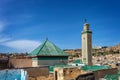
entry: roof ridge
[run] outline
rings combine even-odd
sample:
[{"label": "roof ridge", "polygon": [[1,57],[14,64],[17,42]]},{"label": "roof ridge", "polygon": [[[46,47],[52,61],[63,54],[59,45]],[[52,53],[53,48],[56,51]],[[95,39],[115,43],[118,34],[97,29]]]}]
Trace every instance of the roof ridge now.
[{"label": "roof ridge", "polygon": [[30,53],[32,54],[33,52],[33,56],[67,56],[69,55],[65,52],[63,51],[65,50],[61,49],[56,45],[52,42],[47,39],[46,38],[45,42],[42,43],[44,44],[42,44],[37,48],[34,50],[32,50],[34,51]]},{"label": "roof ridge", "polygon": [[[58,48],[60,50],[63,51],[63,50],[58,47],[54,44],[52,45],[55,46],[55,47],[56,52]],[[64,52],[64,53],[65,53],[66,52]]]},{"label": "roof ridge", "polygon": [[39,53],[42,49],[48,40],[47,38],[46,40],[43,44],[43,45],[38,52],[38,55]]},{"label": "roof ridge", "polygon": [[58,53],[58,48],[61,52],[62,50],[62,53],[69,54],[65,52],[63,52],[65,51],[61,49],[53,43],[54,42],[49,41],[55,48],[55,49]]}]

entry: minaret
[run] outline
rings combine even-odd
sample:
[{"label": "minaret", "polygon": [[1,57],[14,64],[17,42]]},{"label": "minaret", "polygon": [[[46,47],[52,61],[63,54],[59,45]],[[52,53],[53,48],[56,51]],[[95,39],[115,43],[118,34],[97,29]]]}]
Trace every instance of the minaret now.
[{"label": "minaret", "polygon": [[82,32],[82,62],[87,65],[92,65],[92,52],[91,54],[92,48],[92,31],[90,31],[89,26],[89,25],[85,20],[84,27],[84,28]]}]

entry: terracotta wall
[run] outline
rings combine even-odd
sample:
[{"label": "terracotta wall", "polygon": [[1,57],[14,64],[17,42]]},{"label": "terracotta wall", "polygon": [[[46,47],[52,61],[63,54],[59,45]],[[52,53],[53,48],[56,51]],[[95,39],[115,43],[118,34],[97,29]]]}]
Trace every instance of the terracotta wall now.
[{"label": "terracotta wall", "polygon": [[9,66],[13,68],[21,68],[28,67],[32,67],[32,59],[27,58],[25,59],[10,59],[9,62]]},{"label": "terracotta wall", "polygon": [[24,69],[27,71],[27,72],[30,78],[31,77],[35,77],[33,78],[43,76],[48,76],[49,74],[49,67],[48,66],[44,66],[42,67],[33,67]]}]

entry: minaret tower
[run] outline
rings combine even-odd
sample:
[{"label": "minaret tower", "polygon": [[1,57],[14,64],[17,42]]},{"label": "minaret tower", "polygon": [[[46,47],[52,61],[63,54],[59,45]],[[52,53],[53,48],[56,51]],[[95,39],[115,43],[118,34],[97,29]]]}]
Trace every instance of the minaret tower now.
[{"label": "minaret tower", "polygon": [[91,54],[92,48],[92,31],[90,31],[89,26],[89,25],[86,21],[85,19],[84,28],[82,32],[82,62],[87,65],[92,65],[92,52]]}]

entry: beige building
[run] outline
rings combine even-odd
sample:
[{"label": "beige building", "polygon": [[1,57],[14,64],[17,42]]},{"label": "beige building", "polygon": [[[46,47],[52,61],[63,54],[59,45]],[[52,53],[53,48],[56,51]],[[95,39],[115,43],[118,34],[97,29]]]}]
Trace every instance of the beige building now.
[{"label": "beige building", "polygon": [[[65,66],[58,66],[60,67],[55,67],[54,70],[54,80],[100,80],[104,78],[108,75],[112,75],[117,74],[118,71],[117,68],[111,68],[107,66],[85,66],[79,67]],[[112,79],[111,79],[109,80],[114,80]]]},{"label": "beige building", "polygon": [[[94,80],[94,74],[90,71],[85,71],[80,68],[81,67],[77,68],[79,67],[66,66],[64,67],[58,67],[54,68],[54,80],[90,80]],[[88,75],[91,74],[92,73],[92,75]],[[91,76],[91,77],[90,78],[90,76]],[[92,78],[93,79],[91,79],[91,78]]]},{"label": "beige building", "polygon": [[86,22],[84,25],[84,28],[82,32],[82,62],[87,65],[92,65],[92,56],[91,52],[92,48],[92,31],[90,31],[89,26],[88,22],[87,24]]}]

